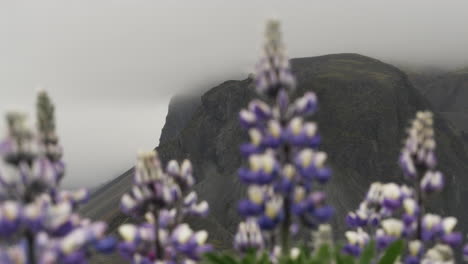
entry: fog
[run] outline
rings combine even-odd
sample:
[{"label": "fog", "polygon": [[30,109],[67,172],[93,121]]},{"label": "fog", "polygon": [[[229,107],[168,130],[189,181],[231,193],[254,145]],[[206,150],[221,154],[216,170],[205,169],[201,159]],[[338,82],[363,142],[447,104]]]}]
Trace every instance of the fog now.
[{"label": "fog", "polygon": [[[209,88],[225,80],[245,78],[256,60],[261,41],[263,23],[269,17],[281,19],[285,40],[291,57],[315,56],[331,53],[354,52],[402,65],[431,66],[454,68],[468,65],[468,28],[468,1],[381,1],[375,0],[357,1],[257,1],[253,0],[237,1],[88,0],[72,1],[55,0],[27,1],[0,1],[0,112],[16,109],[32,112],[36,87],[43,86],[49,91],[57,105],[58,130],[65,148],[65,159],[68,165],[68,173],[64,183],[67,187],[96,186],[117,176],[131,166],[137,149],[151,149],[157,145],[167,111],[167,104],[171,96],[177,93]],[[3,134],[5,127],[2,121],[0,128]]]}]

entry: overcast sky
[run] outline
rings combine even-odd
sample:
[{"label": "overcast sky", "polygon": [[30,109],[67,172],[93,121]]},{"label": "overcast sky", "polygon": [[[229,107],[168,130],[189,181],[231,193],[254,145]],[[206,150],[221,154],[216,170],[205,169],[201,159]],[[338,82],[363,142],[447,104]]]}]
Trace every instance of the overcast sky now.
[{"label": "overcast sky", "polygon": [[[65,156],[68,166],[68,174],[64,184],[69,187],[97,185],[115,177],[131,166],[137,149],[150,149],[157,145],[165,117],[170,96],[178,92],[209,88],[225,80],[245,78],[255,61],[261,40],[263,22],[271,16],[282,20],[285,40],[291,57],[301,57],[343,52],[356,52],[388,61],[414,65],[432,65],[453,68],[468,64],[468,1],[394,0],[293,1],[251,0],[224,1],[98,0],[56,0],[14,1],[0,0],[0,112],[12,109],[32,111],[36,87],[42,86],[48,89],[58,108],[58,130],[65,148]],[[5,131],[2,123],[0,130]]]}]

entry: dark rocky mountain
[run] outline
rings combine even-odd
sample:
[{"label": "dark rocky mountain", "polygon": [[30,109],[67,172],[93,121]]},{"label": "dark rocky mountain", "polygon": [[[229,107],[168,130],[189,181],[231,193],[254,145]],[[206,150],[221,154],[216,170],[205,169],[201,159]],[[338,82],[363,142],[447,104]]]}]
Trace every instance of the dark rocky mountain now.
[{"label": "dark rocky mountain", "polygon": [[409,74],[410,77],[413,83],[431,103],[436,111],[440,112],[445,117],[467,136],[468,130],[468,68],[447,72],[417,72]]},{"label": "dark rocky mountain", "polygon": [[[292,66],[299,83],[296,96],[310,90],[316,92],[319,99],[319,112],[314,118],[318,121],[323,140],[321,148],[327,152],[334,172],[327,194],[338,212],[334,218],[334,226],[339,233],[344,230],[344,216],[347,210],[355,208],[362,198],[370,183],[374,181],[402,181],[402,176],[396,162],[407,125],[417,110],[431,109],[431,105],[411,83],[406,74],[394,67],[371,58],[355,54],[338,54],[317,57],[293,59]],[[230,240],[236,229],[239,218],[236,211],[237,200],[242,197],[245,190],[237,177],[237,170],[242,162],[238,149],[239,144],[247,137],[238,124],[238,112],[256,95],[251,86],[251,79],[239,81],[227,81],[203,94],[200,103],[192,105],[196,111],[184,112],[183,108],[169,107],[168,119],[176,123],[164,128],[161,143],[158,149],[162,160],[190,158],[193,162],[197,183],[196,188],[201,197],[209,201],[211,212],[209,219],[194,224],[209,230],[212,242],[221,248],[230,246]],[[438,202],[430,204],[438,211],[459,217],[462,230],[468,230],[468,214],[461,206],[464,198],[468,197],[468,157],[459,134],[437,113],[435,119],[436,138],[438,143],[437,155],[440,162],[440,168],[447,176],[447,185]],[[119,197],[131,187],[132,170],[124,174],[99,190],[83,210],[92,218],[109,221],[111,230],[128,219],[118,211]]]},{"label": "dark rocky mountain", "polygon": [[163,143],[169,141],[174,138],[176,138],[190,120],[197,109],[201,103],[200,94],[195,93],[190,95],[177,95],[171,98],[169,105],[168,114],[166,117],[166,120],[160,136],[160,143]]}]

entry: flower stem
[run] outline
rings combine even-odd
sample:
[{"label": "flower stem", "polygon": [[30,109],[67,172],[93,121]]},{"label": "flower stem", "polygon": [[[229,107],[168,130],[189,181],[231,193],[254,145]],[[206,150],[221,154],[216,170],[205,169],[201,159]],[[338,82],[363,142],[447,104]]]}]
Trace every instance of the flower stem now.
[{"label": "flower stem", "polygon": [[163,259],[161,247],[159,237],[159,211],[158,209],[154,209],[153,213],[154,217],[154,230],[155,242],[154,246],[155,254],[156,259]]},{"label": "flower stem", "polygon": [[[284,220],[282,221],[281,232],[281,248],[283,256],[289,254],[289,233],[291,222],[291,201],[289,192],[285,192],[283,199],[283,204]],[[287,101],[289,101],[288,95],[283,87],[279,92],[277,96],[277,104],[280,109],[280,122],[282,127],[286,127],[288,122],[287,117],[286,108],[282,101],[284,98]],[[282,148],[282,156],[280,156],[282,165],[287,164],[290,162],[291,147],[288,144],[284,144]]]},{"label": "flower stem", "polygon": [[35,247],[35,237],[33,233],[29,231],[26,233],[27,247],[27,255],[28,263],[31,264],[36,264]]},{"label": "flower stem", "polygon": [[418,211],[417,218],[417,224],[416,239],[423,241],[422,240],[422,221],[425,210],[424,205],[424,199],[423,194],[421,188],[421,184],[420,182],[423,176],[425,170],[422,168],[418,168],[417,170],[416,179],[414,183],[415,184],[414,188],[415,192],[416,204],[417,202],[419,213]]},{"label": "flower stem", "polygon": [[282,221],[281,238],[281,245],[282,253],[285,257],[288,254],[289,250],[289,230],[291,223],[290,202],[289,196],[285,196],[283,201],[284,211],[285,217],[283,223]]}]

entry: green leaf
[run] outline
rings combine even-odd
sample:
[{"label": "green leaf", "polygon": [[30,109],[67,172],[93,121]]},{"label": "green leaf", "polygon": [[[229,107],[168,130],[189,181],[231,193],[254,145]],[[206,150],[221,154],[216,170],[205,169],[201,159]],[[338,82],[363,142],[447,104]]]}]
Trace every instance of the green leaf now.
[{"label": "green leaf", "polygon": [[271,263],[269,257],[268,253],[264,252],[261,256],[257,263],[260,264],[269,264]]},{"label": "green leaf", "polygon": [[332,258],[332,254],[329,245],[326,244],[321,246],[316,254],[315,259],[321,263],[330,263]]},{"label": "green leaf", "polygon": [[206,253],[204,256],[205,262],[207,263],[218,264],[222,264],[223,262],[222,258],[216,253]]},{"label": "green leaf", "polygon": [[[224,253],[219,254],[217,253],[206,253],[204,257],[206,261],[205,262],[205,263],[216,264],[238,264],[239,262],[233,257],[226,253],[222,254]],[[256,262],[251,262],[254,263]]]},{"label": "green leaf", "polygon": [[256,262],[256,251],[254,250],[249,250],[242,259],[241,262],[243,264],[255,264]]},{"label": "green leaf", "polygon": [[370,264],[372,260],[375,256],[375,243],[376,242],[372,241],[370,242],[369,242],[363,251],[359,260],[359,263],[362,264]]},{"label": "green leaf", "polygon": [[395,263],[395,262],[401,254],[403,250],[404,246],[404,242],[402,240],[398,240],[390,245],[386,250],[383,256],[378,263],[381,264],[391,264]]},{"label": "green leaf", "polygon": [[343,254],[339,252],[338,252],[336,256],[336,263],[339,264],[353,264],[355,263],[355,259],[352,256]]},{"label": "green leaf", "polygon": [[335,247],[334,256],[335,260],[337,264],[354,264],[355,262],[355,258],[349,255],[345,254],[343,254],[341,250],[342,248],[343,247],[339,244]]},{"label": "green leaf", "polygon": [[224,264],[238,264],[239,262],[233,257],[227,254],[225,254],[222,256],[222,260]]}]

